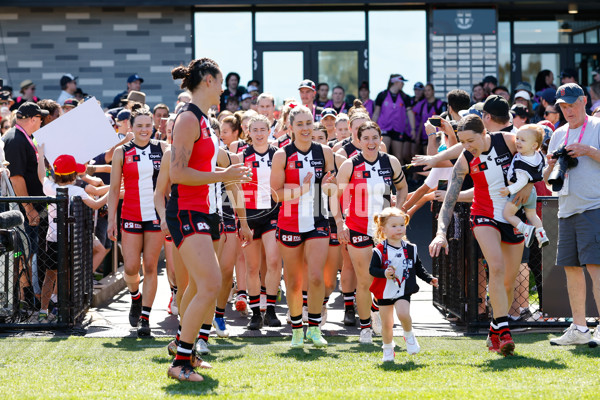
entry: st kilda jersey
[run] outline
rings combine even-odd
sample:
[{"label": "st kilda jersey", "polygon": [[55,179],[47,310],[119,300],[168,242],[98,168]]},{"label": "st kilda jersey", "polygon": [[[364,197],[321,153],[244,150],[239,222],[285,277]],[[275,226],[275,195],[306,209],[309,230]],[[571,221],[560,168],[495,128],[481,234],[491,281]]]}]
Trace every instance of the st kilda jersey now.
[{"label": "st kilda jersey", "polygon": [[121,216],[124,219],[141,222],[159,220],[154,207],[154,192],[163,154],[162,148],[160,144],[157,140],[152,140],[144,147],[139,147],[132,141],[123,145],[123,168],[122,168],[125,192],[124,195]]},{"label": "st kilda jersey", "polygon": [[519,170],[524,172],[528,175],[529,181],[535,183],[543,180],[543,171],[545,164],[544,156],[538,151],[531,157],[524,157],[519,153],[515,154],[508,171],[508,180],[513,183],[517,181],[516,171]]},{"label": "st kilda jersey", "polygon": [[351,158],[353,166],[352,173],[349,182],[349,191],[350,201],[347,214],[346,223],[349,229],[373,237],[374,235],[374,223],[373,218],[375,214],[379,213],[385,208],[390,206],[390,197],[393,184],[393,170],[389,156],[385,153],[379,152],[376,160],[372,163],[366,160],[362,153]]},{"label": "st kilda jersey", "polygon": [[348,158],[349,158],[353,157],[361,152],[361,150],[356,147],[351,140],[342,146],[342,147],[346,153],[347,157]]},{"label": "st kilda jersey", "polygon": [[273,156],[278,149],[274,146],[270,145],[265,153],[258,153],[251,144],[243,152],[243,161],[244,165],[252,170],[252,181],[242,184],[246,209],[262,210],[275,208],[276,204],[272,197],[270,181],[272,165],[272,160]]},{"label": "st kilda jersey", "polygon": [[279,213],[277,226],[281,229],[288,231],[302,233],[314,230],[316,223],[327,219],[323,197],[321,191],[321,183],[325,173],[325,160],[322,145],[314,142],[306,153],[299,150],[293,142],[284,147],[286,156],[285,173],[285,185],[294,184],[301,186],[306,176],[309,172],[313,174],[309,191],[297,199],[282,202]]},{"label": "st kilda jersey", "polygon": [[[188,163],[188,167],[199,171],[208,172],[214,172],[216,167],[219,147],[218,146],[218,139],[212,130],[208,119],[197,106],[192,103],[188,103],[182,107],[180,113],[187,111],[192,111],[198,120],[200,132],[199,138],[194,142],[191,155]],[[171,198],[167,207],[170,209],[174,207],[177,211],[186,210],[196,211],[208,214],[212,214],[217,212],[217,195],[216,184],[212,183],[210,184],[193,186],[181,184],[172,184]],[[173,135],[178,133],[174,130]]]},{"label": "st kilda jersey", "polygon": [[236,154],[242,153],[249,145],[249,143],[245,141],[240,139],[241,140],[236,141],[238,145]]},{"label": "st kilda jersey", "polygon": [[503,217],[503,211],[508,199],[500,194],[500,190],[507,185],[507,175],[513,156],[504,139],[502,133],[490,133],[491,141],[491,145],[489,150],[476,157],[466,150],[463,153],[469,165],[469,172],[474,184],[474,196],[471,208],[471,215],[478,216],[487,217],[503,223],[508,223]]},{"label": "st kilda jersey", "polygon": [[276,144],[278,148],[281,148],[288,144],[292,142],[292,138],[286,133],[285,134],[277,139]]}]

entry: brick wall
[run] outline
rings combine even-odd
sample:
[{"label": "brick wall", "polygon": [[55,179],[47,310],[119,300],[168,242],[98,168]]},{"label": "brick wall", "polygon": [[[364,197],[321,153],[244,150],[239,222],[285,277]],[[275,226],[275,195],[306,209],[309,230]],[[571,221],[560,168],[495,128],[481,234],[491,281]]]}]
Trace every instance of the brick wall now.
[{"label": "brick wall", "polygon": [[95,96],[107,106],[116,94],[126,89],[126,78],[136,72],[145,80],[141,87],[147,96],[147,103],[151,106],[162,101],[172,107],[180,90],[171,77],[170,70],[175,66],[188,63],[192,56],[192,14],[190,8],[161,7],[157,8],[4,8],[0,7],[0,77],[4,79],[5,85],[11,85],[17,97],[20,82],[26,79],[34,80],[38,97],[56,99],[60,92],[59,79],[66,72],[79,77],[78,84],[84,92]]}]

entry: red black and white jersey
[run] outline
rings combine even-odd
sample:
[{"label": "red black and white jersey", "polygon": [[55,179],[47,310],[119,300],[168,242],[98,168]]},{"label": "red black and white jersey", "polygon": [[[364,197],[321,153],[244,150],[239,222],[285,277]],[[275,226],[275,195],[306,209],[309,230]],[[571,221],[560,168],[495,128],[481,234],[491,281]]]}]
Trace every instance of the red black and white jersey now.
[{"label": "red black and white jersey", "polygon": [[469,165],[469,173],[472,178],[474,185],[474,197],[471,209],[471,215],[481,216],[490,218],[500,222],[507,223],[503,216],[503,211],[508,199],[500,194],[500,190],[504,188],[507,184],[507,175],[513,156],[504,139],[502,133],[491,133],[491,146],[489,150],[476,157],[466,150],[463,153]]},{"label": "red black and white jersey", "polygon": [[270,145],[265,153],[258,153],[251,144],[243,152],[243,162],[245,166],[252,169],[252,181],[242,184],[244,194],[245,206],[248,209],[261,210],[275,208],[276,204],[272,197],[270,181],[272,166],[272,160],[273,156],[278,149],[274,146]]},{"label": "red black and white jersey", "polygon": [[282,136],[278,138],[276,144],[278,148],[281,148],[291,143],[292,141],[292,139],[287,133]]},{"label": "red black and white jersey", "polygon": [[346,153],[347,157],[347,158],[351,158],[361,153],[361,150],[356,147],[351,140],[349,142],[343,145],[342,147]]},{"label": "red black and white jersey", "polygon": [[[215,172],[219,148],[218,144],[219,140],[212,130],[208,118],[197,106],[192,103],[188,103],[181,108],[180,114],[186,111],[191,111],[197,117],[200,129],[200,136],[194,143],[191,156],[188,163],[188,167],[199,171],[208,172]],[[208,214],[212,214],[217,212],[217,195],[216,184],[212,183],[210,184],[193,186],[180,184],[172,184],[171,200],[169,201],[168,208],[174,207],[178,210],[185,210],[196,211]],[[173,130],[173,135],[177,134],[177,130]]]},{"label": "red black and white jersey", "polygon": [[123,145],[123,167],[122,171],[125,191],[122,206],[121,217],[128,220],[141,222],[159,220],[154,205],[154,192],[163,154],[161,144],[156,140],[152,140],[144,147],[139,147],[132,141]]},{"label": "red black and white jersey", "polygon": [[236,154],[242,153],[249,145],[249,143],[241,139],[236,141],[237,145],[237,149]]},{"label": "red black and white jersey", "polygon": [[327,219],[321,188],[321,182],[325,172],[325,160],[322,145],[314,142],[306,153],[299,150],[293,142],[284,147],[286,155],[285,174],[285,183],[300,186],[308,173],[313,173],[310,190],[299,198],[289,201],[283,201],[279,213],[277,226],[286,231],[302,233],[316,229],[316,223]]},{"label": "red black and white jersey", "polygon": [[347,212],[346,225],[352,230],[373,237],[374,235],[374,224],[373,219],[375,214],[379,213],[385,208],[390,206],[390,200],[391,190],[393,183],[393,169],[388,155],[379,151],[377,159],[372,163],[368,162],[361,153],[351,158],[353,166],[352,173],[349,182],[349,189],[350,201]]}]

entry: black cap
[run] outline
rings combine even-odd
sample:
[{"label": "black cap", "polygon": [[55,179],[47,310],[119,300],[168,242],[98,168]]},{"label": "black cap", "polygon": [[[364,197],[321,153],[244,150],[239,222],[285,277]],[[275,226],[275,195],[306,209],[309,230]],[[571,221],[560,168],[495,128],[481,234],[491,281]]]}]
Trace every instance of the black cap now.
[{"label": "black cap", "polygon": [[3,101],[9,100],[7,101],[12,101],[12,99],[9,91],[4,91],[0,92],[0,100],[5,100]]},{"label": "black cap", "polygon": [[76,77],[75,77],[71,74],[66,74],[61,77],[60,82],[61,87],[66,85],[68,83],[76,80],[78,78]]},{"label": "black cap", "polygon": [[363,81],[359,87],[359,90],[364,88],[365,89],[369,90],[369,85],[367,81]]},{"label": "black cap", "polygon": [[561,86],[557,89],[556,94],[556,103],[565,103],[572,104],[577,101],[578,98],[584,95],[583,89],[577,84],[573,83],[569,83]]},{"label": "black cap", "polygon": [[425,87],[423,83],[421,82],[416,82],[413,87],[413,90],[423,90]]},{"label": "black cap", "polygon": [[491,115],[499,117],[508,117],[509,111],[509,105],[507,101],[502,97],[498,95],[490,95],[486,100],[483,106],[483,111]]},{"label": "black cap", "polygon": [[316,91],[316,87],[314,82],[312,80],[306,79],[300,83],[300,84],[298,89],[305,88],[311,89],[314,91]]},{"label": "black cap", "polygon": [[569,77],[576,78],[578,75],[574,68],[566,68],[561,72],[560,77],[562,79],[566,77]]},{"label": "black cap", "polygon": [[522,118],[528,118],[529,116],[527,107],[521,104],[515,104],[511,107],[510,111],[514,118],[514,116],[518,116]]},{"label": "black cap", "polygon": [[498,83],[498,81],[496,77],[489,75],[490,76],[486,76],[483,80],[482,83],[493,83],[495,85],[499,84]]},{"label": "black cap", "polygon": [[36,103],[30,102],[25,102],[18,108],[17,113],[17,117],[21,119],[30,118],[37,116],[45,116],[49,115],[49,111],[41,109]]},{"label": "black cap", "polygon": [[76,107],[79,105],[79,101],[77,99],[73,98],[68,98],[70,99],[66,99],[63,104],[63,107],[68,106],[72,107]]},{"label": "black cap", "polygon": [[129,76],[127,80],[127,83],[131,83],[138,80],[142,83],[144,82],[144,78],[143,80],[138,74],[134,74],[130,76]]},{"label": "black cap", "polygon": [[337,115],[337,113],[335,109],[331,108],[325,108],[321,113],[321,119],[323,119],[328,116],[331,116],[335,118]]}]

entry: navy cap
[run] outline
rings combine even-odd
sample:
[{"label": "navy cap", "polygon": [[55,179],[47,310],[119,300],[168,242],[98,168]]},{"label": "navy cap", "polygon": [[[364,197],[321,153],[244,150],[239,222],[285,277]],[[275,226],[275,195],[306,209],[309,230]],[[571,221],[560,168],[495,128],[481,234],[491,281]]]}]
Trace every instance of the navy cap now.
[{"label": "navy cap", "polygon": [[491,115],[499,117],[509,117],[509,105],[507,101],[502,97],[498,95],[491,95],[487,97],[487,98],[483,106],[483,111]]},{"label": "navy cap", "polygon": [[143,80],[138,74],[134,74],[130,76],[129,76],[127,80],[127,83],[131,83],[137,80],[138,80],[142,83],[144,82],[144,78]]},{"label": "navy cap", "polygon": [[337,115],[337,113],[335,109],[331,108],[325,108],[321,113],[321,119],[323,119],[328,116],[331,116],[335,118]]},{"label": "navy cap", "polygon": [[552,105],[555,103],[556,99],[556,90],[552,88],[547,88],[545,89],[539,93],[539,97],[543,99],[547,102]]},{"label": "navy cap", "polygon": [[578,85],[574,83],[569,83],[559,87],[556,92],[556,103],[565,103],[572,104],[576,102],[579,97],[584,96],[583,89]]},{"label": "navy cap", "polygon": [[490,76],[486,76],[483,80],[482,83],[493,83],[495,85],[499,84],[497,78],[491,75],[488,75]]},{"label": "navy cap", "polygon": [[79,78],[77,77],[76,77],[71,74],[66,74],[61,77],[60,82],[61,87],[65,86],[66,84],[70,82],[75,81]]},{"label": "navy cap", "polygon": [[413,90],[420,90],[418,89],[423,90],[425,88],[424,84],[421,82],[416,82],[414,85]]},{"label": "navy cap", "polygon": [[123,109],[117,114],[116,119],[118,121],[122,121],[127,120],[129,119],[131,115],[130,111],[126,109]]},{"label": "navy cap", "polygon": [[578,78],[577,77],[578,75],[574,68],[565,68],[560,74],[560,78],[562,79],[566,77]]}]

